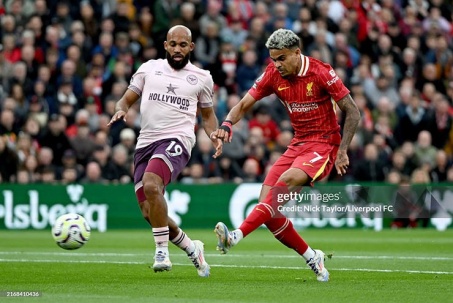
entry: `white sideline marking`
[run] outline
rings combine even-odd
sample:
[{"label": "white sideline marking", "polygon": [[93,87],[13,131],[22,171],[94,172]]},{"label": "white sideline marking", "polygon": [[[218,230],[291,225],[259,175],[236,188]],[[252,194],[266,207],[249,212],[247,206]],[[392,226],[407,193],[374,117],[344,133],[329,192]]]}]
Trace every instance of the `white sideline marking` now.
[{"label": "white sideline marking", "polygon": [[[94,253],[72,252],[14,252],[0,251],[0,255],[31,255],[74,256],[87,257],[91,256],[96,257],[146,257],[152,254],[145,254],[123,253]],[[430,260],[447,261],[453,261],[453,257],[431,257],[409,256],[390,256],[386,255],[374,256],[365,256],[343,255],[337,255],[334,253],[332,258],[339,259],[378,259],[401,260],[417,260],[426,261]],[[296,258],[298,259],[302,257],[296,255],[289,255],[255,254],[257,255],[236,253],[234,254],[229,254],[227,258],[253,258],[255,259],[259,257],[268,258],[281,259]],[[221,253],[213,254],[206,254],[204,255],[211,258],[214,257],[225,258],[226,256],[219,254]]]},{"label": "white sideline marking", "polygon": [[[39,260],[23,259],[0,259],[0,262],[21,263],[29,263],[27,262],[36,263],[78,263],[101,264],[115,264],[138,265],[144,265],[151,264],[146,262],[122,261],[85,260],[53,260],[43,259]],[[345,271],[377,272],[390,273],[400,272],[404,273],[425,274],[439,274],[452,275],[453,272],[437,271],[406,270],[375,269],[359,268],[336,268],[328,267],[332,270]],[[304,269],[308,270],[308,268],[300,267],[274,266],[254,266],[236,265],[214,264],[209,264],[213,267],[228,268],[244,268],[267,269],[276,269],[299,270]],[[193,266],[192,264],[180,263],[173,263],[173,265],[182,266]]]}]

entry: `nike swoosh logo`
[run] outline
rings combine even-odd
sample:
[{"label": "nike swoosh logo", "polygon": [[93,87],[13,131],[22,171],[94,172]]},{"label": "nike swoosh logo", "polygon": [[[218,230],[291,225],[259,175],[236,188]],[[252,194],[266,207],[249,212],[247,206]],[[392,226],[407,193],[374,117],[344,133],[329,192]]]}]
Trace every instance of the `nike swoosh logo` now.
[{"label": "nike swoosh logo", "polygon": [[278,89],[278,91],[281,91],[289,88],[291,87],[283,87],[279,86]]},{"label": "nike swoosh logo", "polygon": [[309,163],[303,162],[303,166],[308,166],[315,167],[313,165]]}]

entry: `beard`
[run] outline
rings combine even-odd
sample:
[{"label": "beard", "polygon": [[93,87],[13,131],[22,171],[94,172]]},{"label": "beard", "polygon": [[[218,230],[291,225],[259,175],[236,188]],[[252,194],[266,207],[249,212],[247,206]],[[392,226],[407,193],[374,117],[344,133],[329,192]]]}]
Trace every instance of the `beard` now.
[{"label": "beard", "polygon": [[173,69],[178,70],[182,69],[186,66],[190,59],[190,53],[183,57],[183,59],[179,61],[174,60],[172,56],[171,56],[169,52],[166,52],[166,58],[169,64]]}]

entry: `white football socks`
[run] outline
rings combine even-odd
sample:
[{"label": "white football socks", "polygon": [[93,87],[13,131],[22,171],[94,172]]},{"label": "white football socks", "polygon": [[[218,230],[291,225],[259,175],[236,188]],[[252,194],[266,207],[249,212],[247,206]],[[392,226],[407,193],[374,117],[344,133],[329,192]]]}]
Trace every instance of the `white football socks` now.
[{"label": "white football socks", "polygon": [[153,233],[156,246],[156,253],[161,252],[167,255],[168,257],[169,253],[168,251],[169,233],[169,227],[168,226],[164,227],[152,228]]}]

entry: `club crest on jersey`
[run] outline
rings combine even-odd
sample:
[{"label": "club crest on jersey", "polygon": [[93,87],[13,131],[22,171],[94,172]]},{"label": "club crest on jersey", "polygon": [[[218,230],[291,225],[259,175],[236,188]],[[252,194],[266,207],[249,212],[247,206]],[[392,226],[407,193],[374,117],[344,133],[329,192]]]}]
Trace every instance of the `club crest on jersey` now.
[{"label": "club crest on jersey", "polygon": [[196,85],[198,82],[198,78],[194,75],[191,74],[187,76],[186,79],[188,83],[192,85]]},{"label": "club crest on jersey", "polygon": [[306,95],[307,96],[313,96],[312,86],[313,88],[313,82],[309,82],[306,87],[307,90]]}]

